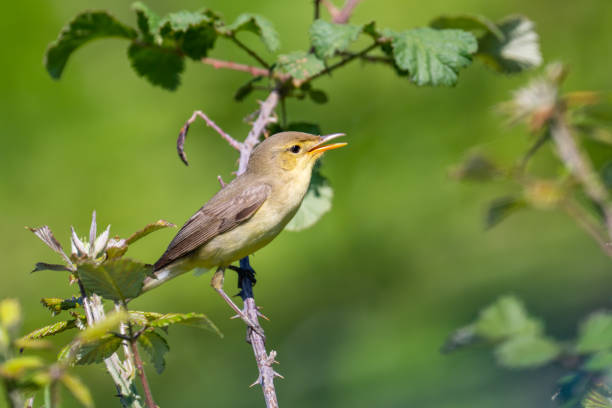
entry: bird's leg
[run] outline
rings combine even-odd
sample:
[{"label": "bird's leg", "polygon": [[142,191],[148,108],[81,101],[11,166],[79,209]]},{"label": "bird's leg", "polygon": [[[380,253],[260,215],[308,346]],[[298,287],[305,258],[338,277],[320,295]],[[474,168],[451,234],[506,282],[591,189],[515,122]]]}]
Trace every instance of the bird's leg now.
[{"label": "bird's leg", "polygon": [[[253,298],[253,292],[252,287],[256,284],[255,271],[251,266],[248,260],[248,256],[240,260],[240,265],[239,267],[231,265],[227,267],[233,270],[238,273],[238,287],[241,291],[235,296],[239,296],[245,301],[248,297]],[[263,318],[269,321],[270,319],[259,311],[259,307],[257,311],[258,316]]]},{"label": "bird's leg", "polygon": [[259,325],[254,323],[231,299],[225,292],[223,289],[224,275],[224,268],[218,268],[213,277],[211,281],[211,285],[215,290],[238,315],[250,328],[259,334],[264,337],[263,329]]}]

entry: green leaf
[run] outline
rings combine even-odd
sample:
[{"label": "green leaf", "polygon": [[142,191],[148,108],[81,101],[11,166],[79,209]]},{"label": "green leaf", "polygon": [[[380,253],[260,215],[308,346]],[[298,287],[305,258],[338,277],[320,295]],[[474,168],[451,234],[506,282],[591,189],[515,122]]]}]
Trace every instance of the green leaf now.
[{"label": "green leaf", "polygon": [[612,398],[607,397],[598,391],[594,390],[590,391],[586,398],[582,402],[582,408],[612,408]]},{"label": "green leaf", "polygon": [[331,58],[338,52],[346,51],[351,44],[356,41],[363,27],[346,24],[337,24],[318,19],[311,26],[309,31],[311,43],[317,56],[322,59]]},{"label": "green leaf", "polygon": [[504,19],[497,24],[504,36],[501,38],[492,32],[487,33],[479,42],[479,50],[477,55],[487,64],[499,72],[508,73],[516,73],[542,65],[542,57],[539,44],[539,37],[534,29],[535,25],[532,21],[522,16],[511,16]]},{"label": "green leaf", "polygon": [[153,232],[157,231],[161,229],[172,227],[173,229],[176,225],[167,221],[163,220],[159,220],[154,223],[149,224],[140,230],[133,233],[130,237],[126,239],[126,244],[130,245]]},{"label": "green leaf", "polygon": [[88,263],[81,264],[78,268],[78,274],[85,288],[89,291],[97,294],[107,299],[115,301],[125,301],[136,297],[140,294],[145,276],[151,267],[139,262],[122,258],[108,261],[100,265],[96,265]]},{"label": "green leaf", "polygon": [[162,373],[165,367],[165,361],[164,356],[169,350],[169,346],[166,340],[156,332],[151,331],[149,332],[145,332],[140,335],[138,339],[139,343],[149,355],[152,363],[154,366],[158,374]]},{"label": "green leaf", "polygon": [[224,337],[216,326],[205,314],[193,313],[172,313],[164,314],[148,323],[149,327],[162,328],[169,327],[170,325],[179,324],[194,327],[208,329],[216,333],[221,337]]},{"label": "green leaf", "polygon": [[612,314],[605,312],[598,312],[591,315],[581,326],[576,348],[579,353],[584,353],[595,352],[605,350],[612,348]]},{"label": "green leaf", "polygon": [[44,366],[43,362],[40,358],[32,356],[20,356],[22,357],[17,357],[7,360],[0,365],[0,376],[13,379],[20,377],[23,373],[29,370],[40,368]]},{"label": "green leaf", "polygon": [[110,313],[102,320],[97,322],[93,325],[80,332],[77,339],[82,343],[86,344],[88,343],[95,342],[107,336],[109,331],[116,329],[120,323],[128,320],[129,316],[127,312],[121,311]]},{"label": "green leaf", "polygon": [[490,203],[486,213],[485,224],[485,228],[491,228],[496,225],[515,211],[527,206],[524,200],[516,197],[509,196],[495,199]]},{"label": "green leaf", "polygon": [[325,67],[324,63],[314,55],[303,51],[298,51],[288,54],[278,55],[277,68],[280,73],[288,74],[293,78],[297,80],[304,80],[323,71]]},{"label": "green leaf", "polygon": [[324,214],[330,210],[332,205],[333,191],[326,178],[320,172],[320,161],[313,168],[311,179],[308,190],[297,212],[284,229],[291,231],[299,231],[307,228],[315,224]]},{"label": "green leaf", "polygon": [[168,90],[175,90],[180,83],[180,75],[184,68],[184,63],[183,59],[174,48],[162,47],[156,45],[132,43],[128,50],[128,56],[134,69],[139,75],[144,77],[152,84]]},{"label": "green leaf", "polygon": [[461,14],[459,15],[451,15],[441,16],[431,22],[430,27],[437,29],[458,29],[471,32],[475,37],[480,38],[490,33],[491,33],[500,40],[504,39],[505,35],[495,23],[484,16],[468,14]]},{"label": "green leaf", "polygon": [[582,368],[589,371],[603,371],[612,368],[612,350],[603,350],[598,352],[597,352],[587,359]]},{"label": "green leaf", "polygon": [[74,297],[70,299],[52,298],[42,298],[41,301],[44,307],[45,307],[51,311],[53,316],[58,315],[61,311],[76,308],[79,306],[79,299]]},{"label": "green leaf", "polygon": [[132,9],[137,13],[137,23],[145,41],[151,43],[158,40],[158,30],[161,18],[142,2],[137,2],[132,5]]},{"label": "green leaf", "polygon": [[550,339],[533,335],[520,335],[512,338],[506,341],[496,348],[495,354],[500,364],[512,368],[532,368],[541,366],[550,362],[556,358],[561,352],[561,348],[557,343]]},{"label": "green leaf", "polygon": [[398,33],[385,29],[385,36],[391,38],[391,45],[395,62],[400,69],[408,71],[413,82],[419,86],[428,85],[443,85],[450,86],[456,84],[459,69],[468,66],[472,60],[471,55],[477,51],[477,42],[473,34],[462,30],[451,29],[439,30],[425,27],[405,31]]},{"label": "green leaf", "polygon": [[43,338],[57,334],[73,328],[77,327],[76,322],[76,318],[71,320],[57,322],[51,325],[45,326],[39,329],[35,330],[28,334],[22,337],[22,339],[30,339],[30,340]]},{"label": "green leaf", "polygon": [[101,38],[121,38],[132,39],[137,36],[136,31],[120,22],[107,12],[103,11],[87,11],[78,15],[65,27],[61,31],[57,40],[50,44],[45,54],[44,60],[44,64],[51,77],[55,79],[59,79],[71,54],[78,48],[84,44],[90,41]]},{"label": "green leaf", "polygon": [[163,314],[154,312],[134,311],[129,311],[129,318],[132,323],[137,324],[143,326],[147,325],[149,322],[157,319],[163,316]]},{"label": "green leaf", "polygon": [[323,104],[328,102],[328,98],[327,94],[323,91],[321,90],[313,89],[308,92],[309,96],[312,100],[314,102],[319,104]]},{"label": "green leaf", "polygon": [[500,298],[494,303],[481,311],[479,316],[474,326],[474,333],[490,341],[496,341],[517,335],[535,335],[541,333],[542,326],[540,321],[529,316],[522,302],[513,296],[505,296]]},{"label": "green leaf", "polygon": [[[76,349],[74,364],[81,365],[85,365],[95,363],[100,363],[107,358],[108,358],[117,350],[121,343],[121,339],[111,334],[107,334],[97,340],[87,343],[79,345],[77,351]],[[61,359],[61,357],[57,359]]]},{"label": "green leaf", "polygon": [[65,271],[72,272],[69,268],[64,265],[58,264],[51,264],[40,262],[39,262],[35,264],[35,268],[32,271],[32,273],[40,271],[48,270],[55,271]]},{"label": "green leaf", "polygon": [[59,378],[62,383],[80,403],[86,407],[94,407],[93,399],[89,390],[78,378],[65,373]]},{"label": "green leaf", "polygon": [[[159,23],[159,35],[165,39],[173,40],[182,51],[186,55],[194,60],[198,60],[207,56],[208,51],[214,47],[217,36],[217,32],[215,26],[215,18],[205,10],[195,12],[181,11],[170,14],[164,17]],[[163,44],[158,40],[158,45]]]},{"label": "green leaf", "polygon": [[269,51],[274,52],[279,49],[280,43],[279,36],[272,23],[262,16],[255,14],[245,13],[238,16],[234,22],[225,28],[232,34],[242,31],[249,31],[259,36]]},{"label": "green leaf", "polygon": [[234,95],[234,100],[238,101],[239,102],[243,101],[250,93],[254,91],[254,85],[255,83],[260,81],[263,77],[259,76],[251,79],[240,87],[236,92]]},{"label": "green leaf", "polygon": [[480,154],[471,154],[460,164],[451,170],[451,176],[459,180],[478,181],[488,181],[494,178],[500,174],[500,172],[495,164],[486,157]]}]

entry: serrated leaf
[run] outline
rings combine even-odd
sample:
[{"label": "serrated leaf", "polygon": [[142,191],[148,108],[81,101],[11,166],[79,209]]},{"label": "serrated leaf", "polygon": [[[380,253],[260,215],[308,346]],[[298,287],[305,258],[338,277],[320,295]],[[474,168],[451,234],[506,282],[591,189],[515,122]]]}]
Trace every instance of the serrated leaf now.
[{"label": "serrated leaf", "polygon": [[167,221],[163,220],[159,220],[154,223],[149,224],[140,230],[133,233],[130,237],[125,240],[128,245],[130,245],[153,232],[157,231],[161,229],[172,227],[176,227],[176,225]]},{"label": "serrated leaf", "polygon": [[40,358],[32,356],[20,356],[22,357],[17,357],[7,360],[0,365],[0,376],[7,378],[14,379],[19,377],[25,372],[29,370],[43,367],[44,365],[43,361]]},{"label": "serrated leaf", "polygon": [[84,344],[97,341],[102,338],[106,337],[109,332],[117,328],[119,324],[129,319],[129,313],[122,311],[117,311],[108,314],[103,320],[97,322],[93,325],[80,332],[78,336],[78,341]]},{"label": "serrated leaf", "polygon": [[597,352],[588,358],[583,365],[582,368],[589,371],[600,371],[607,370],[612,368],[612,350],[603,350],[598,352]]},{"label": "serrated leaf", "polygon": [[161,17],[155,13],[147,6],[141,2],[137,2],[132,5],[132,9],[136,12],[137,16],[137,23],[145,41],[151,43],[155,40],[158,34],[158,30]]},{"label": "serrated leaf", "polygon": [[503,34],[502,39],[491,32],[485,35],[479,42],[479,50],[477,55],[486,63],[496,70],[505,73],[516,73],[542,65],[543,60],[540,49],[539,42],[539,37],[535,30],[535,26],[532,21],[523,16],[510,16],[497,23],[498,27]]},{"label": "serrated leaf", "polygon": [[74,297],[70,299],[52,298],[42,298],[41,301],[44,307],[45,307],[51,311],[53,316],[57,315],[59,313],[63,310],[67,310],[75,308],[79,306],[80,299]]},{"label": "serrated leaf", "polygon": [[96,340],[79,345],[75,353],[74,364],[85,365],[95,363],[99,363],[108,358],[115,352],[120,345],[122,340],[114,335],[108,334]]},{"label": "serrated leaf", "polygon": [[557,343],[550,339],[533,335],[518,335],[506,341],[496,348],[495,353],[496,357],[501,365],[512,368],[533,368],[541,366],[550,362],[556,358],[561,352],[561,348]]},{"label": "serrated leaf", "polygon": [[423,27],[397,33],[390,30],[385,30],[384,35],[391,38],[391,46],[395,63],[401,69],[409,72],[411,81],[420,86],[427,85],[444,85],[449,86],[454,85],[457,81],[459,69],[468,66],[472,60],[472,55],[478,50],[477,41],[473,34],[462,30],[450,29],[438,30],[427,27]]},{"label": "serrated leaf", "polygon": [[268,20],[260,15],[248,13],[245,13],[238,16],[232,24],[225,28],[234,34],[241,31],[249,31],[259,36],[269,51],[274,52],[279,49],[280,43],[279,36],[272,23]]},{"label": "serrated leaf", "polygon": [[59,79],[71,54],[78,48],[90,41],[101,38],[122,38],[131,39],[136,37],[136,31],[120,22],[107,12],[103,11],[87,11],[78,15],[65,27],[61,31],[57,40],[50,44],[45,54],[44,64],[51,77],[55,79]]},{"label": "serrated leaf", "polygon": [[612,408],[612,398],[606,397],[601,393],[595,390],[590,391],[586,398],[583,400],[581,404],[583,408]]},{"label": "serrated leaf", "polygon": [[297,80],[303,80],[308,78],[323,71],[325,67],[323,62],[313,54],[302,51],[298,51],[288,54],[278,55],[277,68],[280,73],[288,74],[293,78]]},{"label": "serrated leaf", "polygon": [[147,325],[151,321],[158,319],[163,316],[163,314],[154,312],[134,311],[129,311],[129,317],[130,321],[136,324],[143,326]]},{"label": "serrated leaf", "polygon": [[308,92],[308,94],[312,101],[319,104],[323,104],[328,102],[328,98],[327,94],[323,91],[321,90],[313,89]]},{"label": "serrated leaf", "polygon": [[170,325],[179,324],[194,327],[208,329],[216,333],[221,337],[224,337],[216,326],[206,315],[197,313],[168,313],[148,322],[149,327],[162,328],[169,327]]},{"label": "serrated leaf", "polygon": [[509,196],[495,199],[490,203],[486,213],[485,222],[485,228],[491,228],[516,211],[526,206],[525,200],[515,197]]},{"label": "serrated leaf", "polygon": [[504,34],[494,22],[485,17],[480,15],[464,14],[458,15],[447,15],[438,17],[430,23],[430,27],[438,29],[459,29],[470,32],[478,38],[482,37],[489,33],[492,34],[500,40],[505,38]]},{"label": "serrated leaf", "polygon": [[494,303],[481,311],[477,320],[474,325],[474,333],[483,338],[492,341],[498,341],[516,335],[529,336],[533,336],[541,333],[542,326],[540,321],[529,316],[522,302],[513,296],[505,296],[500,298]]},{"label": "serrated leaf", "polygon": [[612,314],[605,312],[598,312],[591,315],[580,327],[580,333],[577,341],[576,350],[580,353],[584,353],[595,352],[605,350],[612,348]]},{"label": "serrated leaf", "polygon": [[322,59],[331,58],[338,52],[346,51],[352,43],[356,41],[359,35],[362,31],[363,26],[356,26],[348,24],[337,24],[318,19],[311,26],[309,32],[311,43],[317,56]]},{"label": "serrated leaf", "polygon": [[132,43],[128,50],[128,56],[134,69],[139,75],[144,77],[152,84],[168,90],[175,90],[180,83],[180,75],[184,69],[184,62],[182,57],[172,48],[146,44]]},{"label": "serrated leaf", "polygon": [[14,331],[18,329],[21,323],[22,318],[22,314],[21,307],[19,303],[16,299],[5,299],[0,302],[0,326],[4,327],[8,331]]},{"label": "serrated leaf", "polygon": [[331,209],[332,205],[333,191],[326,178],[320,172],[320,162],[317,162],[313,169],[310,183],[306,194],[296,214],[286,226],[285,229],[291,231],[299,231],[307,228],[313,225],[327,212]]},{"label": "serrated leaf", "polygon": [[104,298],[116,301],[124,301],[135,298],[140,294],[145,276],[151,267],[139,262],[122,258],[108,261],[100,265],[85,263],[78,266],[78,274],[85,288],[89,291],[98,294]]},{"label": "serrated leaf", "polygon": [[26,335],[21,338],[30,340],[39,339],[57,334],[73,328],[77,327],[76,323],[76,319],[71,319],[73,320],[60,321],[50,325],[45,326],[39,329],[33,331]]},{"label": "serrated leaf", "polygon": [[138,342],[144,349],[148,353],[157,373],[161,374],[165,367],[165,361],[164,356],[169,350],[169,346],[166,340],[156,332],[150,331],[141,334],[138,339]]},{"label": "serrated leaf", "polygon": [[86,407],[94,407],[93,399],[89,390],[78,378],[65,373],[59,378],[62,383],[80,403]]},{"label": "serrated leaf", "polygon": [[[193,12],[183,10],[178,12],[171,13],[160,20],[158,32],[161,37],[175,41],[177,45],[185,55],[195,60],[198,60],[206,56],[209,50],[213,48],[217,37],[217,32],[215,26],[215,18],[205,10]],[[160,45],[163,43],[158,39],[156,44]]]}]

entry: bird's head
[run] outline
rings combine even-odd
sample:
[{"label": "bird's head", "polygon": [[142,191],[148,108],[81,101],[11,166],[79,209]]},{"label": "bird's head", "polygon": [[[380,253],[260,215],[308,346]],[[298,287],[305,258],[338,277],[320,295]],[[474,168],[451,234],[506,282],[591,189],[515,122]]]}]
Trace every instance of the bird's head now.
[{"label": "bird's head", "polygon": [[308,172],[309,175],[316,160],[322,156],[325,151],[335,149],[346,145],[348,143],[326,143],[331,140],[344,135],[342,133],[320,136],[299,132],[282,132],[271,136],[264,140],[255,148],[249,161],[248,171],[257,172],[264,172],[267,174],[275,174],[287,172]]}]

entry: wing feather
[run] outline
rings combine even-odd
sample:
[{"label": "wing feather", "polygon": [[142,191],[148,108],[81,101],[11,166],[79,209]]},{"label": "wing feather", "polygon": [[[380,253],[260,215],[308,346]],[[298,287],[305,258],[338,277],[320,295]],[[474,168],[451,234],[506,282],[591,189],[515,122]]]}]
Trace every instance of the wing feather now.
[{"label": "wing feather", "polygon": [[177,234],[159,260],[154,265],[155,270],[159,270],[178,259],[188,254],[217,236],[234,228],[251,217],[261,206],[270,194],[271,188],[268,184],[261,184],[249,186],[236,195],[236,187],[240,188],[239,183],[235,186],[231,183],[223,189],[189,219]]}]

